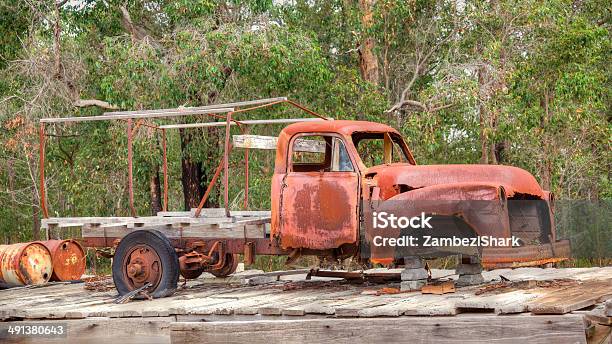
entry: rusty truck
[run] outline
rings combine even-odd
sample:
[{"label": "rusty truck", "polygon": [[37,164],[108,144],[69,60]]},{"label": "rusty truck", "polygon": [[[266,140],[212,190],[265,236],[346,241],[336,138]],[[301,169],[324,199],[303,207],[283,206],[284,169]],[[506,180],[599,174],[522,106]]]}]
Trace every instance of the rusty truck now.
[{"label": "rusty truck", "polygon": [[[556,237],[553,213],[554,197],[549,191],[543,190],[534,177],[526,171],[515,167],[495,165],[418,165],[408,145],[397,130],[385,124],[327,118],[285,97],[196,107],[156,110],[111,112],[98,116],[41,119],[40,137],[41,143],[41,204],[45,217],[41,223],[49,238],[64,227],[81,227],[81,244],[93,248],[112,248],[112,270],[115,286],[121,295],[145,288],[152,297],[165,297],[175,292],[180,275],[194,279],[205,271],[223,277],[234,272],[241,254],[246,263],[252,263],[257,255],[287,256],[290,261],[300,256],[311,255],[337,260],[352,257],[364,264],[402,265],[402,257],[390,251],[369,250],[366,218],[368,209],[387,204],[387,208],[409,206],[414,210],[459,222],[463,236],[466,230],[474,234],[501,237],[518,236],[520,247],[486,247],[478,250],[482,265],[489,268],[544,265],[566,259],[569,255],[569,243]],[[131,217],[48,217],[44,173],[46,128],[64,123],[94,120],[121,120],[127,123],[129,192]],[[168,179],[166,145],[166,130],[187,128],[219,127],[226,129],[222,156],[198,208],[184,211],[168,211]],[[131,145],[135,130],[146,125],[161,134],[163,145],[163,211],[154,216],[138,216],[133,206]],[[271,207],[270,211],[234,210],[229,208],[230,155],[237,148],[244,149],[245,167],[244,206],[248,205],[249,149],[269,149],[275,151],[275,164],[271,184]],[[282,104],[295,106],[313,117],[307,118],[266,120],[240,118],[241,113]],[[214,116],[217,122],[154,124],[155,119],[202,114]],[[249,135],[246,129],[254,125],[288,123],[277,137]],[[223,208],[202,208],[219,178],[223,186]],[[457,201],[486,201],[496,205],[483,212],[482,207],[461,207]],[[462,253],[443,249],[442,255]],[[232,136],[231,128],[239,128],[239,134]],[[437,254],[423,253],[424,257],[441,256]],[[536,202],[521,203],[514,200],[531,200]]]}]

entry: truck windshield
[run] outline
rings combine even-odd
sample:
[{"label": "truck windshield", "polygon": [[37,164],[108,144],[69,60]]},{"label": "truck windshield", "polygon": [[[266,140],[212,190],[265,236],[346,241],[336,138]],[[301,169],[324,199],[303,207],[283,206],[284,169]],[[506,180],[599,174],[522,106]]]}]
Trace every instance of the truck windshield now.
[{"label": "truck windshield", "polygon": [[[398,135],[391,133],[367,133],[357,132],[352,135],[352,139],[354,144],[363,163],[368,167],[385,164],[386,162],[391,163],[407,163],[409,161],[400,143],[402,139]],[[388,140],[390,143],[390,155],[385,162],[385,135],[388,135]]]}]

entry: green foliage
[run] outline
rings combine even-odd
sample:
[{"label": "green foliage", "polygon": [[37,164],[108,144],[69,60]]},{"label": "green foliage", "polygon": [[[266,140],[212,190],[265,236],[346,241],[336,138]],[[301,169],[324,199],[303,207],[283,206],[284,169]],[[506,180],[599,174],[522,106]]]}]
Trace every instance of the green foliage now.
[{"label": "green foliage", "polygon": [[[60,9],[61,74],[55,71],[54,4],[50,1],[0,5],[0,170],[0,241],[29,239],[34,217],[39,217],[37,205],[37,120],[42,117],[95,115],[105,110],[94,108],[73,107],[74,98],[103,100],[122,109],[143,109],[188,106],[285,95],[327,116],[343,119],[359,119],[387,123],[402,131],[419,163],[476,163],[481,160],[483,139],[490,145],[504,144],[502,162],[528,169],[562,199],[609,199],[612,194],[610,179],[610,49],[609,4],[600,0],[574,2],[566,0],[489,2],[413,1],[378,0],[372,10],[372,26],[364,27],[359,2],[342,1],[200,0],[104,1],[92,0],[68,2]],[[51,215],[128,215],[126,124],[95,122],[48,127],[47,174]],[[219,160],[224,131],[216,129],[192,129],[183,133],[167,132],[171,209],[183,209],[181,158],[200,163],[208,182]],[[134,140],[134,175],[136,208],[141,215],[151,213],[150,181],[161,165],[160,132],[140,126]],[[268,209],[274,153],[250,151],[250,209]],[[365,37],[372,37],[380,71],[380,84],[365,83],[360,74],[359,50]],[[239,209],[244,187],[243,154],[237,151],[232,155],[231,202]],[[301,115],[290,107],[280,106],[251,112],[248,118],[274,118]],[[427,105],[427,109],[405,109],[386,113],[406,89],[407,98]],[[276,135],[283,126],[252,127],[251,134]],[[125,6],[134,27],[130,28],[120,6]],[[192,121],[216,120],[202,115]],[[160,124],[175,123],[175,119],[155,121]],[[219,202],[218,192],[213,192],[212,201]]]}]

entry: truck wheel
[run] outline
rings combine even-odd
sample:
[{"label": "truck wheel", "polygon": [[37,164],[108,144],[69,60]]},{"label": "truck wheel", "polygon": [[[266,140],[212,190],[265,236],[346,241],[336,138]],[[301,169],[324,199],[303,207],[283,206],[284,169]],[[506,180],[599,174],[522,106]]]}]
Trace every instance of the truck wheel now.
[{"label": "truck wheel", "polygon": [[[126,235],[120,242],[115,252],[112,267],[112,272],[114,283],[120,295],[124,295],[143,286],[148,282],[152,284],[146,290],[149,295],[155,299],[172,295],[177,287],[179,272],[179,266],[177,254],[168,239],[161,233],[157,231],[138,230]],[[135,298],[144,298],[140,294]]]},{"label": "truck wheel", "polygon": [[235,254],[226,254],[225,263],[221,268],[214,270],[208,271],[212,274],[217,277],[225,277],[235,272],[236,269],[239,261],[239,255]]}]

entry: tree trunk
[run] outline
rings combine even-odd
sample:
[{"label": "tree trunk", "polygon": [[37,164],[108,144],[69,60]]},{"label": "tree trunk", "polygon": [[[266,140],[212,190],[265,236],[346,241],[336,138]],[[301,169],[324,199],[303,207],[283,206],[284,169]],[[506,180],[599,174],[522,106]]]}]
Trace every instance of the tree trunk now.
[{"label": "tree trunk", "polygon": [[509,144],[507,140],[502,141],[495,144],[495,151],[494,155],[498,164],[502,164],[506,162],[506,149],[508,145]]},{"label": "tree trunk", "polygon": [[162,211],[161,188],[160,178],[159,171],[159,165],[155,164],[152,169],[149,180],[150,192],[150,200],[151,212],[154,217],[158,212]]},{"label": "tree trunk", "polygon": [[40,208],[38,204],[39,200],[39,196],[38,196],[36,188],[32,187],[32,217],[33,221],[32,234],[33,241],[37,241],[41,240],[40,235],[40,217],[39,219],[40,212]]},{"label": "tree trunk", "polygon": [[[495,142],[495,138],[491,138],[490,149],[490,163],[493,164],[497,164],[500,162],[497,158],[497,148],[498,144],[499,143]],[[490,125],[489,127],[491,131],[491,133],[495,133],[496,128],[497,124],[497,111],[496,109],[490,113]]]},{"label": "tree trunk", "polygon": [[541,107],[543,108],[543,116],[540,125],[542,134],[539,138],[542,140],[543,152],[542,161],[540,165],[540,172],[542,188],[545,190],[551,190],[551,181],[552,167],[550,153],[550,144],[547,138],[546,129],[550,120],[550,104],[551,98],[549,94],[548,88],[546,85],[544,92],[541,103]]},{"label": "tree trunk", "polygon": [[182,170],[182,175],[181,179],[182,183],[184,199],[184,209],[187,211],[198,206],[200,200],[204,192],[202,185],[202,163],[193,161],[189,155],[187,149],[191,140],[189,133],[186,133],[184,129],[180,129],[181,148],[182,156],[181,160]]},{"label": "tree trunk", "polygon": [[367,31],[372,25],[372,8],[374,4],[375,0],[359,0],[359,4],[361,11],[361,20],[363,28],[364,36],[363,40],[358,51],[359,51],[360,71],[363,79],[374,84],[379,84],[379,67],[377,58],[374,53],[375,43],[374,38],[369,36]]},{"label": "tree trunk", "polygon": [[487,129],[487,111],[485,103],[486,99],[486,93],[487,93],[485,89],[487,81],[486,69],[483,65],[478,68],[479,99],[479,119],[480,131],[481,151],[481,155],[480,164],[488,164],[488,154],[489,146],[488,148]]}]

